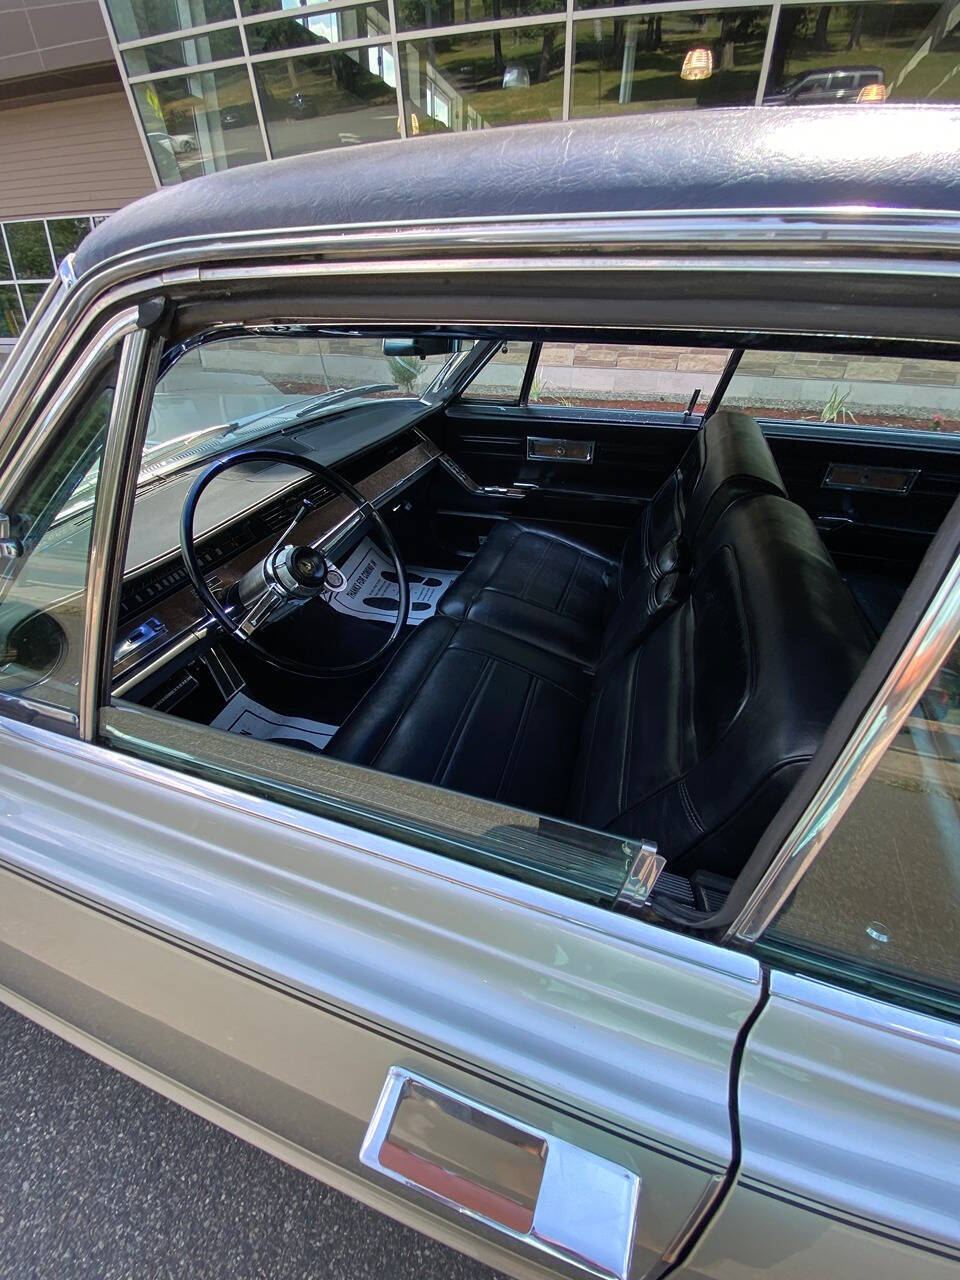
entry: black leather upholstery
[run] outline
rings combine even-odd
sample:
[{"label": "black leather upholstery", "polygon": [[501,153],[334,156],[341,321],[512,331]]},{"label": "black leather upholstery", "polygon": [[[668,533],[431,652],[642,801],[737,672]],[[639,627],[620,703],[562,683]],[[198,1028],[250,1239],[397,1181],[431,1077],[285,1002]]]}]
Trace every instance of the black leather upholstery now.
[{"label": "black leather upholstery", "polygon": [[805,512],[782,498],[764,495],[730,508],[700,552],[687,599],[641,642],[600,673],[582,731],[576,787],[566,814],[587,825],[656,839],[675,870],[708,869],[735,875],[805,766],[872,648],[850,595]]},{"label": "black leather upholstery", "polygon": [[[810,758],[872,647],[859,613],[807,515],[782,495],[761,492],[724,505],[707,532],[700,517],[691,572],[652,577],[645,563],[605,628],[602,658],[592,672],[562,653],[565,642],[547,646],[476,620],[471,603],[458,617],[438,616],[422,625],[327,747],[332,756],[603,829],[656,840],[672,869],[706,868],[735,876]],[[604,580],[615,566],[570,543],[536,541],[526,598],[484,587],[480,593],[519,603],[544,613]],[[515,586],[511,553],[525,544],[526,532],[515,525],[496,537],[497,566]],[[650,591],[663,583],[670,600],[651,609]],[[561,626],[577,626],[579,607],[571,603]],[[545,546],[560,568],[538,559]]]},{"label": "black leather upholstery", "polygon": [[[673,572],[689,568],[698,540],[707,536],[725,509],[745,495],[765,492],[783,494],[782,481],[766,442],[755,421],[742,413],[722,411],[706,422],[696,434],[680,462],[648,504],[615,563],[583,545],[515,521],[499,525],[438,605],[444,616],[481,622],[588,666],[595,663],[614,638],[647,627],[651,616],[672,604],[676,585]],[[606,630],[613,617],[613,632]]]}]

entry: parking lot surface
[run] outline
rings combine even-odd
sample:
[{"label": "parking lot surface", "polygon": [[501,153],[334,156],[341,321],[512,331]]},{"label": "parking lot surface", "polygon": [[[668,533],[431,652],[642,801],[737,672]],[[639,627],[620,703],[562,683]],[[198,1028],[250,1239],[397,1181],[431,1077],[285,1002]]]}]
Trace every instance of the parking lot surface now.
[{"label": "parking lot surface", "polygon": [[496,1280],[498,1274],[360,1205],[141,1086],[0,1005],[0,1275],[6,1280],[121,1280],[261,1280],[362,1280]]}]

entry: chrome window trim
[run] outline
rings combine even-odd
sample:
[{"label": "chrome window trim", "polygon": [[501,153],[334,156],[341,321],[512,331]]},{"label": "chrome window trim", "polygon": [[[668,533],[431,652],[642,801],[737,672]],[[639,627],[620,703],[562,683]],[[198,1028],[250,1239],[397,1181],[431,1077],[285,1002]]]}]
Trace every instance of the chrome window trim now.
[{"label": "chrome window trim", "polygon": [[78,725],[80,736],[90,742],[95,738],[101,696],[109,689],[113,658],[113,642],[122,576],[122,556],[126,546],[134,499],[136,474],[147,428],[148,416],[162,342],[147,329],[138,328],[123,339],[115,391],[107,430],[94,508],[85,603],[83,643],[79,684]]},{"label": "chrome window trim", "polygon": [[[331,227],[231,233],[216,237],[173,240],[126,251],[93,268],[70,291],[50,290],[55,301],[18,344],[0,376],[0,460],[4,464],[11,429],[32,399],[48,390],[70,355],[63,346],[76,319],[88,312],[94,318],[112,304],[175,286],[216,279],[242,279],[368,272],[529,270],[636,269],[684,271],[826,271],[835,273],[960,275],[960,265],[950,262],[863,256],[865,245],[896,246],[908,253],[926,249],[960,252],[960,218],[935,211],[873,210],[854,206],[835,209],[783,209],[658,212],[644,215],[602,214],[439,220],[429,225],[407,221],[390,227],[375,223]],[[478,257],[456,260],[428,255],[484,245],[540,250],[566,246],[585,250],[583,259],[502,258]],[[321,262],[213,270],[207,264],[251,255],[295,257],[326,252],[331,257]],[[628,245],[637,256],[611,260],[588,256],[588,251],[618,243]],[[666,246],[687,248],[690,258],[643,259],[642,250],[653,252]],[[759,255],[753,260],[728,252],[749,246]],[[846,258],[824,256],[845,247],[858,256]],[[137,281],[137,275],[152,268],[162,274]],[[385,247],[392,252],[389,261],[374,256]],[[815,257],[784,256],[783,249]],[[348,254],[357,255],[352,262],[340,262]]]},{"label": "chrome window trim", "polygon": [[912,710],[932,676],[945,661],[960,634],[960,557],[955,559],[894,664],[795,827],[773,859],[753,893],[724,936],[724,940],[751,944],[768,928],[849,807]]},{"label": "chrome window trim", "polygon": [[129,309],[120,313],[100,330],[73,363],[69,372],[45,408],[20,439],[11,441],[12,459],[0,458],[0,507],[9,507],[40,451],[44,448],[50,432],[73,407],[80,398],[91,377],[101,366],[105,366],[115,345],[136,329],[137,309]]}]

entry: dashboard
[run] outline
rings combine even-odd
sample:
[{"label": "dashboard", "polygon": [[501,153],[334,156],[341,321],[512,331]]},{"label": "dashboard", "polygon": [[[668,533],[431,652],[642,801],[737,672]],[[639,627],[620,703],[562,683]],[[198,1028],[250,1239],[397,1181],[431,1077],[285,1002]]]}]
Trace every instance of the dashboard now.
[{"label": "dashboard", "polygon": [[[196,467],[136,499],[119,610],[114,667],[114,692],[123,695],[208,634],[216,625],[189,582],[176,539],[182,502],[201,466]],[[213,502],[200,504],[197,545],[200,566],[218,599],[267,553],[308,495],[316,505],[299,522],[296,538],[304,542],[346,538],[362,520],[351,503],[296,467],[270,464],[232,469],[208,492]],[[384,507],[436,465],[442,455],[438,447],[418,431],[406,430],[397,435],[395,424],[388,440],[349,467],[332,458],[371,504]],[[313,451],[304,432],[297,436],[293,453],[309,453],[324,463],[333,448]],[[357,445],[357,433],[351,430],[350,444]],[[378,406],[381,435],[383,431],[382,406]]]}]

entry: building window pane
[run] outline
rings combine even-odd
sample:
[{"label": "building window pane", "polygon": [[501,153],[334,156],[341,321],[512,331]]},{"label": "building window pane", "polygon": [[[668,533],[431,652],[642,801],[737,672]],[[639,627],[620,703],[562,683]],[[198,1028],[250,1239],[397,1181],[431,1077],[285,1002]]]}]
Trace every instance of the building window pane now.
[{"label": "building window pane", "polygon": [[564,44],[564,29],[562,23],[534,27],[510,28],[404,43],[400,52],[407,125],[410,134],[467,130],[519,123],[559,119],[562,112]]},{"label": "building window pane", "polygon": [[123,42],[235,18],[233,0],[106,0],[118,41]]},{"label": "building window pane", "polygon": [[23,317],[16,289],[10,285],[0,285],[0,338],[10,338],[18,336],[23,327]]},{"label": "building window pane", "polygon": [[[573,116],[592,116],[645,110],[751,104],[755,99],[769,18],[766,9],[742,9],[718,12],[661,13],[638,17],[587,20],[576,23],[572,102]],[[688,78],[693,70],[700,78]]]},{"label": "building window pane", "polygon": [[228,28],[181,40],[169,40],[125,51],[123,57],[127,72],[132,76],[162,72],[187,66],[240,57],[244,54],[238,28]]},{"label": "building window pane", "polygon": [[772,105],[806,105],[856,102],[861,95],[876,101],[960,101],[960,13],[954,5],[874,3],[785,7],[781,12],[764,101]]},{"label": "building window pane", "polygon": [[845,960],[860,974],[878,970],[895,978],[910,978],[960,994],[960,948],[956,945],[960,923],[960,652],[955,648],[790,898],[788,904],[765,937]]},{"label": "building window pane", "polygon": [[58,263],[75,250],[83,239],[90,232],[90,219],[85,216],[75,218],[65,218],[49,220],[47,224],[55,258]]},{"label": "building window pane", "polygon": [[26,285],[21,287],[21,297],[26,316],[28,319],[39,302],[46,290],[47,285]]},{"label": "building window pane", "polygon": [[398,130],[395,69],[389,46],[371,46],[359,49],[262,63],[254,67],[273,155],[283,156],[366,142],[397,138]]},{"label": "building window pane", "polygon": [[0,281],[13,279],[12,268],[10,262],[2,235],[0,235]]},{"label": "building window pane", "polygon": [[247,38],[251,53],[261,53],[313,45],[317,46],[364,38],[389,35],[389,16],[385,0],[378,3],[317,13],[298,18],[286,18],[248,25]]},{"label": "building window pane", "polygon": [[685,347],[638,346],[592,343],[544,343],[529,394],[529,403],[601,409],[660,411],[704,410],[716,386],[730,353],[726,350],[708,350]]},{"label": "building window pane", "polygon": [[136,84],[132,88],[162,183],[174,183],[204,174],[262,160],[265,156],[246,66],[237,66]]},{"label": "building window pane", "polygon": [[479,399],[518,404],[524,375],[529,358],[531,342],[510,342],[504,344],[493,358],[481,369],[462,394],[465,399]]},{"label": "building window pane", "polygon": [[723,406],[742,409],[759,418],[949,432],[960,431],[960,363],[925,359],[808,352],[745,351],[724,396]]},{"label": "building window pane", "polygon": [[398,30],[406,30],[467,24],[480,21],[503,20],[527,16],[565,12],[565,0],[397,0],[396,9]]},{"label": "building window pane", "polygon": [[46,280],[52,277],[55,267],[52,260],[42,220],[4,223],[4,227],[15,274],[19,280],[32,279]]}]

